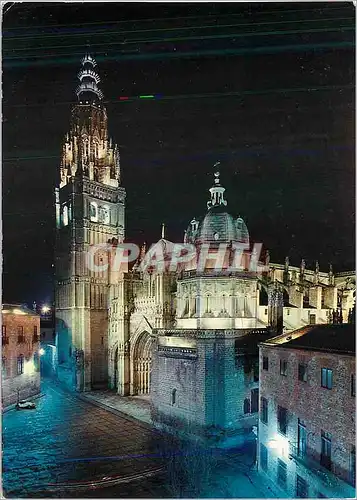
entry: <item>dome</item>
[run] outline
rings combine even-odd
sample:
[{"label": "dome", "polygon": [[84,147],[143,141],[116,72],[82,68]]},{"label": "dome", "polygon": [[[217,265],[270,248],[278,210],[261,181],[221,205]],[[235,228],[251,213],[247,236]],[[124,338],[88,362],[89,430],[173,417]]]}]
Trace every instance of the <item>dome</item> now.
[{"label": "dome", "polygon": [[243,244],[248,247],[249,245],[249,234],[246,226],[242,218],[236,219],[223,208],[225,207],[217,206],[211,208],[201,222],[199,222],[196,231],[194,231],[191,223],[187,233],[187,241],[195,244],[210,243],[225,243],[234,242]]},{"label": "dome", "polygon": [[249,248],[249,235],[247,227],[244,221],[241,217],[235,218],[227,212],[227,203],[224,197],[224,189],[219,182],[219,171],[215,175],[215,185],[210,189],[211,199],[207,204],[208,210],[207,214],[200,220],[194,219],[191,221],[185,234],[185,242],[194,244],[211,243],[227,243],[232,242],[242,244],[245,248]]}]

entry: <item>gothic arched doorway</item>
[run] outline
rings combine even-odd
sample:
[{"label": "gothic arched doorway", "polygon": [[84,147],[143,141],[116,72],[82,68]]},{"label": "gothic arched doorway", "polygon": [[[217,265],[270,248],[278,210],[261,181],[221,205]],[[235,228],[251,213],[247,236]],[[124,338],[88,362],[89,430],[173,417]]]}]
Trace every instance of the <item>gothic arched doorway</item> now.
[{"label": "gothic arched doorway", "polygon": [[132,395],[146,395],[150,393],[151,362],[151,357],[152,341],[150,333],[144,331],[139,334],[134,342],[132,350],[132,390]]}]

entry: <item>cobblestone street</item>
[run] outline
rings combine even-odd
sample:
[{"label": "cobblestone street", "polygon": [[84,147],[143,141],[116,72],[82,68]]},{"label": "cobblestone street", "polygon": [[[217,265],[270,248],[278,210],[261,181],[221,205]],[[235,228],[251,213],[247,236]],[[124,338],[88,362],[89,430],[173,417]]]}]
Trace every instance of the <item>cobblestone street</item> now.
[{"label": "cobblestone street", "polygon": [[[125,483],[125,488],[116,487],[118,496],[136,496],[147,497],[168,496],[166,492],[154,477],[164,465],[162,457],[157,454],[156,443],[160,442],[161,436],[138,423],[134,423],[81,400],[48,381],[41,386],[45,396],[36,400],[37,410],[8,411],[3,417],[3,486],[7,497],[59,496],[74,496],[74,491],[70,487],[71,483],[84,483],[82,488],[77,485],[76,490],[81,492],[79,496],[84,495],[86,490],[93,491],[91,487],[85,484],[89,481],[94,482],[106,477],[118,482],[124,479],[136,479]],[[138,479],[152,475],[154,476],[147,480],[148,488]],[[59,486],[66,483],[66,487]],[[57,483],[56,487],[50,486]]]},{"label": "cobblestone street", "polygon": [[274,496],[262,482],[251,463],[254,458],[253,446],[243,450],[208,452],[196,446],[186,446],[153,429],[147,424],[129,419],[96,406],[64,390],[55,383],[47,381],[42,383],[43,397],[36,400],[37,409],[33,410],[10,410],[3,415],[3,482],[4,492],[7,498],[60,497],[78,498],[87,497],[150,498],[190,497],[233,498],[261,498]]}]

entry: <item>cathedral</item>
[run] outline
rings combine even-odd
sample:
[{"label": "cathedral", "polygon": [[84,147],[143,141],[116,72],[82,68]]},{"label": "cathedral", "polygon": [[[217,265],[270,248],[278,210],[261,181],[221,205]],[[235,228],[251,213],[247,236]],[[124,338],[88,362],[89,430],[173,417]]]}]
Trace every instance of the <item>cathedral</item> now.
[{"label": "cathedral", "polygon": [[[57,377],[68,386],[78,392],[107,387],[121,395],[150,395],[154,420],[160,428],[190,426],[192,432],[212,436],[219,434],[229,437],[252,430],[258,409],[258,344],[271,336],[311,324],[349,322],[355,302],[355,272],[334,273],[332,267],[326,272],[321,271],[317,262],[313,269],[307,269],[303,259],[298,267],[290,265],[288,256],[283,264],[271,263],[268,250],[261,256],[261,245],[251,243],[248,229],[242,217],[229,213],[229,200],[220,178],[219,165],[215,165],[206,208],[202,207],[202,217],[191,219],[181,243],[195,250],[190,258],[182,259],[178,266],[171,266],[178,244],[166,240],[163,226],[161,239],[148,250],[144,244],[136,261],[120,269],[113,266],[110,256],[125,240],[125,190],[121,183],[119,150],[108,134],[107,116],[95,60],[86,54],[78,76],[77,101],[72,110],[70,127],[63,144],[59,184],[56,190],[56,317]],[[95,258],[99,271],[88,267],[88,254],[94,245],[97,249]],[[152,255],[163,256],[162,266],[152,266]]]}]

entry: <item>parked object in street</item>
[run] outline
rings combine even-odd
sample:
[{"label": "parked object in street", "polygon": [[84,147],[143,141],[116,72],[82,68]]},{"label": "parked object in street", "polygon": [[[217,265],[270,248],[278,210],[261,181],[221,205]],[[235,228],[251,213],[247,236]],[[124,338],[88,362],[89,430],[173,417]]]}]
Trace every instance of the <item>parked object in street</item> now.
[{"label": "parked object in street", "polygon": [[29,401],[21,400],[23,401],[19,401],[16,405],[16,408],[17,410],[22,409],[35,409],[36,407],[35,403]]}]

